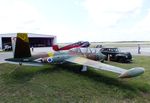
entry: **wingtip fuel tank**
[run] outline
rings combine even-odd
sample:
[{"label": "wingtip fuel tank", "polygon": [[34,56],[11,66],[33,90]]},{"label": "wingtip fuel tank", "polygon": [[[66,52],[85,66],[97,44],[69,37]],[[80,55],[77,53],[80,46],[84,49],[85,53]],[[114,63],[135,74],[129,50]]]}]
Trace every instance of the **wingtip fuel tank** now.
[{"label": "wingtip fuel tank", "polygon": [[123,73],[118,77],[120,78],[129,78],[138,76],[144,73],[145,69],[141,67],[134,67],[136,68],[132,68]]}]

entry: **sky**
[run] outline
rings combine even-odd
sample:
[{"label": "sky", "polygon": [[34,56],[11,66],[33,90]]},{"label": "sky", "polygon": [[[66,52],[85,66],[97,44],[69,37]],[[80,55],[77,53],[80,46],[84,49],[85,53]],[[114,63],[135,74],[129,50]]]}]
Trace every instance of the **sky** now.
[{"label": "sky", "polygon": [[23,32],[43,34],[53,35],[57,35],[57,42],[60,43],[80,41],[80,40],[93,42],[114,41],[150,41],[150,0],[0,0],[0,34],[7,33],[12,33]]}]

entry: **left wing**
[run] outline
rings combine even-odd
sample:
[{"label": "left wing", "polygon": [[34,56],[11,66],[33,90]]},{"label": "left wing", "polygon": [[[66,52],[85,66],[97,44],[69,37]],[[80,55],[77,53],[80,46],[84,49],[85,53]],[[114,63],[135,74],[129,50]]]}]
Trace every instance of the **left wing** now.
[{"label": "left wing", "polygon": [[143,73],[144,73],[144,68],[140,67],[136,67],[128,70],[118,67],[106,64],[96,61],[81,57],[72,57],[68,59],[66,59],[66,61],[82,65],[92,67],[98,70],[103,70],[110,71],[121,75],[118,77],[122,78],[125,78],[134,77],[139,75]]}]

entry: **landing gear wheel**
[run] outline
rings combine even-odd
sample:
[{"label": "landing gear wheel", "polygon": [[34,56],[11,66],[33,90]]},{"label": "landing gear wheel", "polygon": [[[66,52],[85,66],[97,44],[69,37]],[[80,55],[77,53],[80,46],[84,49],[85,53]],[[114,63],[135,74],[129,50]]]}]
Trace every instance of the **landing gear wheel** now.
[{"label": "landing gear wheel", "polygon": [[22,62],[19,62],[19,65],[22,66]]},{"label": "landing gear wheel", "polygon": [[83,72],[87,71],[87,66],[83,65],[83,69],[82,67],[81,72]]}]

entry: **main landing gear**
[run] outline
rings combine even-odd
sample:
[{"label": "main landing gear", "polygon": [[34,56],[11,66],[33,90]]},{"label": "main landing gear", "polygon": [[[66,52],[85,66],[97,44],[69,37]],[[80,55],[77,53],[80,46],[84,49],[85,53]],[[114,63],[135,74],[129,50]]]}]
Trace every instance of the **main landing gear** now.
[{"label": "main landing gear", "polygon": [[81,72],[86,72],[87,70],[87,66],[83,65],[83,69],[82,67]]}]

